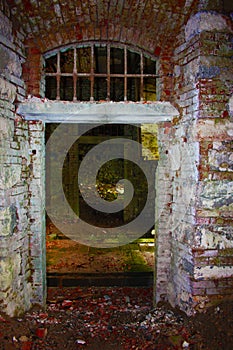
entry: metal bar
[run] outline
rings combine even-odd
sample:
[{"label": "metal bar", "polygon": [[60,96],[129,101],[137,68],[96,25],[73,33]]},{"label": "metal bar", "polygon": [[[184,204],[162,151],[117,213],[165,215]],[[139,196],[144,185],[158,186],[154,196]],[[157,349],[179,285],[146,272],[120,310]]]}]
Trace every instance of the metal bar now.
[{"label": "metal bar", "polygon": [[143,98],[143,90],[144,86],[143,81],[143,55],[141,51],[140,58],[140,68],[141,72],[140,83],[140,101],[141,101],[145,100]]},{"label": "metal bar", "polygon": [[90,101],[94,102],[94,44],[92,44],[91,47],[91,67],[90,84],[90,92],[91,96],[90,97]]},{"label": "metal bar", "polygon": [[[125,76],[129,78],[132,77],[139,77],[143,76],[143,78],[149,77],[156,78],[160,78],[161,76],[153,74],[142,74],[144,75],[138,74],[110,74],[110,77],[117,77],[124,78]],[[92,75],[95,77],[108,77],[108,75],[104,73],[92,73],[94,74],[88,73],[78,73],[77,71],[76,75],[79,77],[91,77]],[[71,77],[73,76],[73,73],[60,73],[60,76],[64,76]],[[57,73],[46,73],[45,76],[57,76]]]},{"label": "metal bar", "polygon": [[74,58],[73,75],[73,101],[77,101],[77,66],[76,62],[77,58],[77,51],[75,47],[74,49]]},{"label": "metal bar", "polygon": [[124,101],[127,101],[127,49],[125,45],[124,48]]},{"label": "metal bar", "polygon": [[[77,82],[80,77],[86,78],[90,80],[90,101],[94,101],[94,94],[95,78],[98,77],[105,78],[107,81],[107,93],[106,100],[109,101],[111,97],[111,78],[122,78],[124,81],[123,94],[124,92],[124,101],[127,101],[128,78],[135,78],[136,80],[140,79],[140,84],[135,84],[140,88],[136,96],[138,100],[142,101],[144,100],[143,95],[145,78],[160,78],[159,74],[143,74],[144,66],[144,56],[154,59],[154,57],[147,53],[142,50],[138,51],[136,50],[140,55],[140,74],[127,74],[128,67],[127,66],[127,61],[128,49],[133,49],[130,45],[122,44],[112,44],[108,42],[103,42],[101,45],[104,45],[107,49],[107,73],[95,73],[95,45],[100,45],[94,41],[82,45],[75,45],[70,49],[73,49],[73,73],[61,72],[61,51],[56,52],[57,65],[57,69],[55,73],[50,72],[45,74],[46,77],[56,77],[56,99],[59,100],[61,99],[61,81],[62,77],[72,77],[73,81],[73,100],[77,102]],[[116,47],[121,48],[124,52],[124,74],[111,74],[110,68],[111,66],[111,47]],[[90,56],[91,65],[90,72],[77,72],[77,58],[78,53],[77,48],[80,47],[91,47],[91,58]],[[48,56],[46,53],[45,59],[51,56],[51,51]]]},{"label": "metal bar", "polygon": [[56,100],[60,100],[60,73],[61,75],[60,66],[60,51],[58,51],[57,56],[57,73],[56,77],[57,85],[56,96]]},{"label": "metal bar", "polygon": [[109,101],[110,101],[110,45],[107,45],[107,96],[106,100]]}]

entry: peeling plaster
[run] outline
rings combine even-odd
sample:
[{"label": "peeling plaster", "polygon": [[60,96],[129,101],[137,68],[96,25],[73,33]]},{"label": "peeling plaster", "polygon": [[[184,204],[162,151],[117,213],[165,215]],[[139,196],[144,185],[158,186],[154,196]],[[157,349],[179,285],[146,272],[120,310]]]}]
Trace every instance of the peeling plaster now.
[{"label": "peeling plaster", "polygon": [[[220,209],[221,207],[230,206],[233,202],[233,182],[225,180],[226,181],[210,181],[201,184],[200,203],[203,208],[210,209],[216,209],[216,208]],[[221,208],[225,210],[227,208]]]},{"label": "peeling plaster", "polygon": [[232,277],[233,273],[233,266],[207,266],[203,267],[195,267],[194,272],[194,278],[198,280],[207,279],[214,279],[214,278],[218,279],[223,278],[227,278]]},{"label": "peeling plaster", "polygon": [[231,237],[228,232],[224,234],[224,227],[222,233],[212,232],[206,228],[202,228],[200,231],[201,234],[200,239],[201,247],[205,249],[220,249],[233,248],[233,237]]},{"label": "peeling plaster", "polygon": [[204,31],[218,31],[222,32],[227,31],[233,32],[231,28],[230,29],[227,20],[227,18],[220,14],[215,13],[211,12],[200,12],[191,17],[188,22],[185,29],[185,35],[186,41],[188,41],[194,36]]}]

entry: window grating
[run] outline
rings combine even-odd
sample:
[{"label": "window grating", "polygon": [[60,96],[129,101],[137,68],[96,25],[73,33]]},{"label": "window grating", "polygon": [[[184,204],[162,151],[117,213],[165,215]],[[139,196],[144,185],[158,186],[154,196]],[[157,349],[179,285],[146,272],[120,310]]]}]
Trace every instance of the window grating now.
[{"label": "window grating", "polygon": [[114,101],[131,101],[156,100],[156,78],[158,77],[156,73],[156,59],[142,51],[135,50],[125,45],[116,46],[102,43],[90,43],[89,45],[64,48],[59,51],[49,53],[45,55],[45,65],[44,69],[45,77],[45,96],[50,99],[73,101],[97,101],[101,100]]}]

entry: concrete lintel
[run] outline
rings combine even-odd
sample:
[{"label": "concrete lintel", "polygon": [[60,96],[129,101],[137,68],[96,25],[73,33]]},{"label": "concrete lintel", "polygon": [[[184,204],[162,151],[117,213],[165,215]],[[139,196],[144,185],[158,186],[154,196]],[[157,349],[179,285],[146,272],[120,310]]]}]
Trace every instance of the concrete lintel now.
[{"label": "concrete lintel", "polygon": [[20,104],[17,109],[17,114],[21,115],[27,120],[41,120],[47,123],[59,123],[63,122],[72,123],[134,123],[158,123],[164,121],[171,121],[174,116],[178,116],[179,112],[168,102],[140,103],[126,102],[107,102],[103,103],[89,102],[75,102],[53,101],[45,100],[33,97]]}]

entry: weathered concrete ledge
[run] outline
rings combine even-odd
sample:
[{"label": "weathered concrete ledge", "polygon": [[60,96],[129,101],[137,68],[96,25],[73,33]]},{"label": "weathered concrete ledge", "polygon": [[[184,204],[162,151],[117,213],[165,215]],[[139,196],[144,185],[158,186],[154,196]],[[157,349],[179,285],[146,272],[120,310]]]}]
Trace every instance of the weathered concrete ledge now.
[{"label": "weathered concrete ledge", "polygon": [[47,123],[56,123],[60,122],[75,123],[133,123],[154,123],[162,121],[171,121],[174,117],[179,115],[177,109],[168,102],[141,103],[129,102],[105,102],[101,103],[93,102],[77,102],[57,101],[53,101],[32,97],[19,105],[16,112],[27,120],[41,120]]}]

